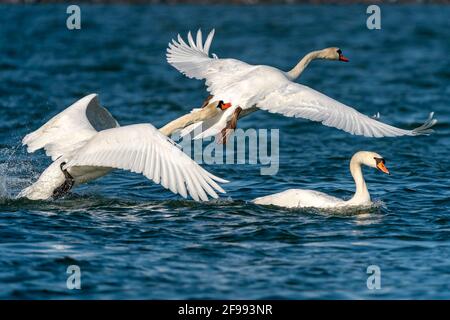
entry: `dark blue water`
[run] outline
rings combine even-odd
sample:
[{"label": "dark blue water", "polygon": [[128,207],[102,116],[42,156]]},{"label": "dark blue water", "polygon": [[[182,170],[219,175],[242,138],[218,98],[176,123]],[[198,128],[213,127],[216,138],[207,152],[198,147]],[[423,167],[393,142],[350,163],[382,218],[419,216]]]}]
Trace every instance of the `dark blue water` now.
[{"label": "dark blue water", "polygon": [[[70,31],[65,28],[66,6],[0,6],[0,298],[31,299],[64,298],[116,298],[120,299],[149,298],[286,298],[290,299],[329,298],[335,299],[360,298],[450,298],[450,54],[450,6],[382,6],[382,29],[374,32],[366,28],[366,6],[312,6],[248,7],[202,6],[82,6],[82,30]],[[212,165],[205,168],[232,182],[225,186],[228,193],[220,201],[202,204],[183,200],[140,176],[119,171],[75,190],[74,194],[57,201],[30,201],[13,199],[20,189],[32,183],[51,161],[41,152],[29,155],[19,143],[23,136],[84,95],[97,91],[101,101],[122,124],[149,122],[159,126],[198,105],[206,95],[202,83],[185,78],[165,62],[165,46],[174,35],[199,28],[217,30],[211,51],[223,56],[289,69],[308,51],[330,46],[339,46],[350,60],[348,64],[326,61],[313,62],[299,81],[368,114],[381,113],[382,120],[400,127],[411,128],[419,125],[434,110],[439,121],[433,136],[378,139],[356,137],[316,123],[259,112],[239,121],[240,128],[280,128],[280,170],[276,176],[260,176],[259,165]],[[372,150],[384,155],[392,175],[386,176],[367,168],[365,175],[372,197],[382,205],[378,208],[339,215],[321,212],[260,207],[247,202],[256,197],[290,188],[311,188],[346,198],[351,196],[354,186],[348,171],[348,160],[357,150]],[[68,290],[66,268],[77,264],[82,271],[81,290]],[[381,290],[369,290],[366,285],[368,265],[378,265],[381,270]]]}]

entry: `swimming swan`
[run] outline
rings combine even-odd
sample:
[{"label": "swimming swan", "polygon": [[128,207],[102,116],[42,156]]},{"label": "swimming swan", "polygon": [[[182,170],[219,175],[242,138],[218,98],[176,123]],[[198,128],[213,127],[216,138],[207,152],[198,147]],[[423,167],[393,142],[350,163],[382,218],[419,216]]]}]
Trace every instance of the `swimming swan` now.
[{"label": "swimming swan", "polygon": [[289,208],[303,208],[307,207],[322,208],[337,208],[368,205],[372,204],[370,196],[362,173],[361,166],[364,165],[375,168],[389,175],[389,172],[385,165],[385,160],[377,153],[366,151],[359,151],[352,156],[350,163],[350,171],[356,186],[356,191],[354,195],[351,199],[346,201],[314,190],[291,189],[278,193],[254,199],[252,203],[263,205],[272,205]]},{"label": "swimming swan", "polygon": [[43,172],[35,183],[21,191],[18,197],[25,197],[32,200],[40,200],[63,196],[74,186],[91,181],[107,174],[114,168],[140,173],[149,179],[169,190],[186,198],[188,194],[195,200],[207,201],[209,197],[218,198],[216,191],[226,193],[216,182],[224,183],[228,182],[213,175],[202,168],[178,148],[167,136],[177,129],[213,114],[215,108],[219,109],[226,105],[221,101],[209,106],[210,113],[202,112],[199,118],[194,112],[169,123],[159,131],[151,124],[137,124],[120,127],[118,123],[104,107],[100,106],[96,94],[90,94],[76,102],[50,120],[40,128],[24,137],[22,142],[30,153],[43,148],[54,162]]},{"label": "swimming swan", "polygon": [[179,34],[177,40],[172,40],[167,50],[167,62],[188,77],[205,81],[207,88],[211,95],[208,99],[228,101],[233,105],[217,116],[204,123],[200,122],[184,129],[181,134],[187,134],[201,127],[201,133],[195,135],[195,139],[205,138],[214,135],[221,135],[224,143],[231,129],[235,128],[238,119],[259,109],[265,110],[272,113],[278,113],[291,117],[298,117],[320,122],[324,125],[334,127],[355,135],[362,135],[368,137],[375,137],[414,136],[432,133],[431,127],[436,123],[431,112],[429,119],[421,126],[412,130],[406,130],[394,127],[362,114],[356,110],[306,86],[293,82],[313,59],[323,59],[343,61],[348,61],[339,48],[329,48],[309,53],[291,70],[287,72],[282,71],[274,67],[263,65],[251,65],[235,59],[220,59],[215,55],[209,57],[209,50],[214,34],[214,29],[210,32],[203,44],[202,31],[198,30],[195,41],[189,31],[187,44]]}]

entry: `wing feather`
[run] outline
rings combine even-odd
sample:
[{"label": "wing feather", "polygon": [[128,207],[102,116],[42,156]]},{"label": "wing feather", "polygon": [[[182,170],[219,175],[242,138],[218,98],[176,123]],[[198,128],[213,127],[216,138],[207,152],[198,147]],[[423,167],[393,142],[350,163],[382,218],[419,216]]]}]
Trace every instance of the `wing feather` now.
[{"label": "wing feather", "polygon": [[[214,54],[215,58],[210,58],[209,53],[210,47],[215,33],[214,29],[209,33],[204,44],[202,42],[202,31],[199,29],[197,33],[195,42],[189,30],[187,37],[187,44],[179,34],[176,40],[172,39],[172,42],[168,44],[166,56],[168,63],[170,64],[183,74],[190,78],[200,79],[198,80],[206,79],[206,84],[211,93],[216,94],[215,92],[220,91],[236,82],[236,78],[247,72],[250,65],[238,60],[232,59],[219,59]],[[227,70],[227,76],[223,76],[223,70]]]},{"label": "wing feather", "polygon": [[[176,167],[175,166],[174,171],[177,182],[177,190],[179,190],[179,194],[183,197],[186,198],[187,196],[187,192],[184,181],[183,175],[180,169]],[[216,189],[219,190],[220,192],[220,189]]]},{"label": "wing feather", "polygon": [[43,148],[48,156],[55,160],[63,155],[68,155],[74,150],[80,147],[95,135],[97,131],[120,126],[117,122],[106,109],[99,105],[97,94],[90,94],[76,102],[55,116],[37,130],[26,135],[22,141],[23,145],[27,145],[27,151],[31,153]]},{"label": "wing feather", "polygon": [[195,187],[191,177],[188,171],[187,170],[184,174],[185,179],[188,191],[190,195],[195,201],[199,201],[199,198],[198,193]]},{"label": "wing feather", "polygon": [[215,31],[213,28],[212,30],[208,35],[204,45],[203,52],[208,55],[209,55],[209,51],[214,35]]},{"label": "wing feather", "polygon": [[320,122],[324,125],[337,128],[352,134],[361,135],[368,137],[383,137],[427,135],[433,132],[432,127],[436,124],[437,120],[433,118],[432,112],[424,124],[419,127],[412,130],[406,130],[392,126],[365,115],[352,108],[341,103],[325,95],[306,86],[288,81],[278,89],[273,91],[257,104],[258,108],[274,113],[278,113],[292,117],[298,117]]}]

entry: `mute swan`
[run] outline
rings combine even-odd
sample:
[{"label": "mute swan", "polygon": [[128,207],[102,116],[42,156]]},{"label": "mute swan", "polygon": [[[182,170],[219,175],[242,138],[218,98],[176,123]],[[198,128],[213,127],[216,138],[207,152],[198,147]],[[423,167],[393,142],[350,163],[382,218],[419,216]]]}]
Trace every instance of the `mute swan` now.
[{"label": "mute swan", "polygon": [[149,179],[169,190],[186,198],[188,194],[195,200],[208,200],[208,196],[218,198],[216,191],[226,193],[216,182],[226,183],[227,181],[217,177],[203,169],[178,148],[167,136],[174,130],[213,114],[215,107],[222,108],[227,105],[220,101],[211,105],[201,114],[194,112],[170,123],[159,131],[150,124],[137,124],[120,127],[118,123],[104,107],[100,106],[96,94],[90,94],[76,102],[50,120],[40,128],[24,137],[22,142],[30,153],[43,148],[54,162],[43,172],[35,183],[21,191],[18,197],[25,197],[32,200],[41,200],[64,195],[74,186],[91,181],[107,174],[114,168],[122,169],[142,174]]},{"label": "mute swan", "polygon": [[372,204],[370,196],[362,173],[361,166],[364,165],[375,168],[389,175],[389,172],[385,165],[385,160],[377,153],[366,151],[359,151],[352,156],[350,163],[350,171],[355,182],[356,188],[355,194],[351,199],[346,201],[314,190],[291,189],[278,193],[254,199],[252,203],[263,205],[272,205],[290,208],[304,208],[308,207],[323,208],[337,208],[368,205]]},{"label": "mute swan", "polygon": [[260,109],[273,113],[278,113],[291,117],[298,117],[320,122],[324,125],[334,127],[355,135],[362,135],[368,137],[390,137],[407,135],[412,136],[427,134],[432,132],[431,128],[436,122],[431,112],[429,119],[421,126],[412,130],[406,130],[394,127],[362,114],[356,110],[306,86],[293,82],[313,59],[323,59],[347,61],[339,48],[329,48],[309,53],[290,71],[285,72],[271,66],[259,65],[251,65],[235,59],[220,59],[215,55],[209,56],[209,51],[214,34],[214,29],[209,33],[203,45],[202,30],[198,30],[195,42],[189,31],[187,44],[178,34],[178,41],[172,40],[167,50],[167,62],[189,78],[204,80],[212,99],[231,102],[232,106],[217,116],[206,121],[191,125],[182,131],[182,136],[189,133],[200,127],[202,131],[193,138],[198,139],[220,134],[226,143],[227,129],[234,129],[239,118]]}]

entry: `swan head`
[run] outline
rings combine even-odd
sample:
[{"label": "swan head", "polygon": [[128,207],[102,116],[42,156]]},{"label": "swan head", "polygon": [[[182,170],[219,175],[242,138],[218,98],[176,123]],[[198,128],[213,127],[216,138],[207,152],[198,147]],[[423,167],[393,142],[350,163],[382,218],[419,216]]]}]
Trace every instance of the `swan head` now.
[{"label": "swan head", "polygon": [[216,106],[215,107],[223,111],[231,107],[233,105],[230,103],[224,103],[224,101],[222,100],[218,100],[220,101],[216,101],[212,103]]},{"label": "swan head", "polygon": [[389,174],[391,174],[390,173],[385,164],[385,160],[382,156],[377,153],[368,151],[358,151],[352,158],[352,160],[356,160],[361,164],[363,164],[369,167],[375,168],[384,173]]},{"label": "swan head", "polygon": [[320,57],[324,59],[332,60],[336,60],[340,61],[347,62],[350,60],[344,56],[341,49],[337,47],[329,47],[331,48],[326,48],[320,51]]}]

